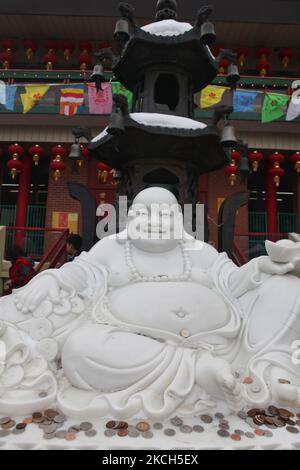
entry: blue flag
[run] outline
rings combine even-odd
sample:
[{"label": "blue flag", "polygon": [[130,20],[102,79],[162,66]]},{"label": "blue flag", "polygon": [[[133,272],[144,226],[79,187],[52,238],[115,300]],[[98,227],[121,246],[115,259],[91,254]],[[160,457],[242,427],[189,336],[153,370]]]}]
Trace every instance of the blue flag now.
[{"label": "blue flag", "polygon": [[234,94],[233,102],[234,112],[252,112],[254,109],[254,103],[258,93],[257,92],[249,91],[235,91]]},{"label": "blue flag", "polygon": [[15,85],[6,85],[6,98],[5,103],[4,105],[6,109],[12,111],[14,110],[14,106],[15,96],[17,90],[17,86]]}]

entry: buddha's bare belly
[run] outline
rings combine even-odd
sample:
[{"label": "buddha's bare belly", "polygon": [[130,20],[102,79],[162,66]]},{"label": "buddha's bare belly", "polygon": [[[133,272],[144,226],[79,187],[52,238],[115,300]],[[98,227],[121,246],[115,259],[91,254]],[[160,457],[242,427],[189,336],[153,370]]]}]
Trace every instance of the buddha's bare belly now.
[{"label": "buddha's bare belly", "polygon": [[117,288],[109,292],[108,299],[109,310],[117,320],[128,324],[165,331],[184,336],[191,336],[195,334],[217,330],[223,327],[228,323],[230,315],[228,308],[223,299],[215,292],[208,288],[192,282],[165,282],[157,283],[149,282],[147,283],[138,283]]}]

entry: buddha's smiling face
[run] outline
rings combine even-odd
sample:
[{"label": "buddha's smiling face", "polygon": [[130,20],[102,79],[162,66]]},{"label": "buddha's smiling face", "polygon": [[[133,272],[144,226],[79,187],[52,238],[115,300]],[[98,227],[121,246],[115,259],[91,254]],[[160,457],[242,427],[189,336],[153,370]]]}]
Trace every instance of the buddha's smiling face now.
[{"label": "buddha's smiling face", "polygon": [[182,239],[183,225],[181,209],[172,193],[162,188],[150,188],[141,192],[134,201],[128,213],[128,234],[133,244],[142,249],[153,251],[166,251],[175,247],[178,241]]}]

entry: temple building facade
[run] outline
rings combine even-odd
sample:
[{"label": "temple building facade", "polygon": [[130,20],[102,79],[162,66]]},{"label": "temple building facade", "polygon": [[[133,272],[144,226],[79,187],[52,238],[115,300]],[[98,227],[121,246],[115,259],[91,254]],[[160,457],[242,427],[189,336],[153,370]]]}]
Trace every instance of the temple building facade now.
[{"label": "temple building facade", "polygon": [[[101,205],[113,202],[120,186],[120,171],[100,158],[88,142],[108,126],[114,108],[113,93],[120,93],[126,96],[130,112],[132,104],[141,107],[132,111],[142,112],[148,95],[139,90],[144,99],[137,104],[136,99],[114,73],[109,51],[113,57],[119,54],[114,25],[118,22],[118,2],[89,2],[82,7],[74,2],[52,2],[46,9],[26,12],[22,3],[14,0],[9,6],[0,5],[0,226],[6,227],[1,255],[5,258],[5,250],[16,240],[23,241],[26,250],[36,261],[51,264],[62,255],[62,244],[68,232],[83,234],[86,217],[85,208],[69,185],[78,182],[91,195],[91,214],[101,213]],[[225,199],[238,192],[248,192],[248,202],[236,212],[233,256],[238,265],[265,252],[263,246],[265,238],[278,239],[291,232],[299,233],[300,201],[300,104],[297,109],[297,88],[300,82],[300,41],[298,31],[300,20],[296,11],[280,12],[273,6],[267,19],[261,15],[255,1],[251,11],[243,7],[215,0],[212,17],[218,41],[209,45],[213,58],[219,57],[217,74],[203,91],[192,93],[189,102],[179,102],[180,92],[168,71],[155,79],[158,87],[154,92],[154,111],[176,114],[176,106],[188,109],[194,120],[207,124],[212,122],[217,106],[233,107],[229,122],[234,126],[237,144],[230,149],[227,163],[220,168],[199,176],[195,202],[205,206],[205,237],[215,248],[220,248],[220,209]],[[135,8],[135,20],[140,28],[152,24],[156,2],[132,1]],[[178,2],[181,25],[194,24],[198,8],[197,2]],[[78,161],[72,159],[72,146],[78,129],[83,129],[82,136],[88,128],[89,138],[80,140],[82,156]],[[97,52],[104,49],[108,52],[101,65],[104,80],[99,85],[101,92],[97,92],[98,83],[92,77],[99,63]],[[221,52],[228,49],[235,52],[240,81],[227,80],[233,76],[230,61]],[[132,76],[136,73],[133,62],[131,68]]]}]

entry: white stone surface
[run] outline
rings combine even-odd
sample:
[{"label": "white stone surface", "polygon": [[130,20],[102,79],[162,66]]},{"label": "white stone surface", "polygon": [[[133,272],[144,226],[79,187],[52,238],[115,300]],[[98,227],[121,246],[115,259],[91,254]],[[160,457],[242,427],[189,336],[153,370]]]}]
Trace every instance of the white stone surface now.
[{"label": "white stone surface", "polygon": [[189,23],[179,22],[175,20],[171,19],[167,19],[146,25],[141,28],[144,31],[157,36],[178,36],[192,29],[192,27]]},{"label": "white stone surface", "polygon": [[[270,403],[300,408],[300,365],[292,361],[293,345],[300,328],[300,279],[293,274],[299,269],[300,244],[279,243],[280,262],[274,261],[271,255],[255,259],[238,269],[225,254],[220,254],[211,246],[190,237],[183,229],[181,213],[173,194],[161,188],[151,188],[139,193],[129,211],[127,229],[117,236],[110,236],[97,243],[92,249],[61,268],[45,271],[37,276],[27,285],[0,300],[0,339],[1,343],[0,394],[0,414],[20,416],[55,405],[73,419],[92,420],[110,416],[120,420],[138,416],[166,422],[171,415],[178,414],[192,420],[206,410],[212,413],[221,405],[229,412],[244,407],[264,407]],[[62,368],[57,369],[53,356],[57,350],[57,358],[62,358]],[[204,445],[219,445],[218,440],[210,441],[204,435]],[[251,375],[253,383],[246,385],[242,379]],[[192,445],[194,437],[184,436],[188,445]],[[291,384],[280,384],[278,379],[287,379]],[[293,435],[293,442],[300,441]]]},{"label": "white stone surface", "polygon": [[[204,123],[191,119],[178,116],[164,114],[154,113],[131,113],[130,116],[133,120],[140,124],[147,126],[155,126],[167,128],[185,129],[192,130],[203,129],[207,127]],[[94,143],[99,141],[107,135],[107,128],[94,138],[93,138],[92,142]]]}]

